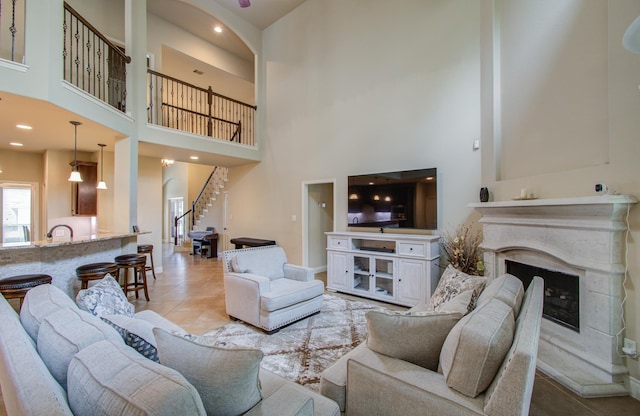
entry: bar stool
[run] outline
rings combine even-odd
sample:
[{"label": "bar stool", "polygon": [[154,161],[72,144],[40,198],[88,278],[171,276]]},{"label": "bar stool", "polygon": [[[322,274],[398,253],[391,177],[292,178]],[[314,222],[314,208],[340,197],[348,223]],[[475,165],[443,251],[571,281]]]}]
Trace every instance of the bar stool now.
[{"label": "bar stool", "polygon": [[[146,264],[146,256],[141,254],[126,254],[115,257],[114,260],[118,267],[118,281],[122,275],[123,279],[121,285],[126,296],[131,291],[135,292],[136,299],[138,296],[138,290],[144,290],[146,300],[149,301],[145,268]],[[133,282],[129,282],[128,273],[131,268],[133,276]]]},{"label": "bar stool", "polygon": [[143,245],[138,245],[137,250],[138,254],[145,254],[143,255],[149,254],[150,262],[150,266],[148,265],[145,266],[145,273],[150,270],[152,273],[154,280],[156,279],[153,257],[153,245],[151,244],[141,244]]},{"label": "bar stool", "polygon": [[49,284],[53,281],[51,275],[41,274],[27,274],[25,275],[19,275],[2,278],[0,280],[0,293],[7,299],[19,298],[19,306],[22,307],[23,301],[26,294],[33,287],[43,284]]},{"label": "bar stool", "polygon": [[87,289],[89,281],[102,279],[107,274],[109,274],[117,280],[118,267],[116,263],[108,262],[100,262],[98,263],[92,263],[80,266],[76,268],[76,273],[77,277],[81,282],[81,289]]}]

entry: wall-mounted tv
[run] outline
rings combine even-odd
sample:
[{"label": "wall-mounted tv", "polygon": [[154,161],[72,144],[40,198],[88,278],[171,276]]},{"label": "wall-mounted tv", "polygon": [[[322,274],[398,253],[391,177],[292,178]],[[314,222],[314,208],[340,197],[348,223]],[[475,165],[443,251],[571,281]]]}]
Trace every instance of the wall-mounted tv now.
[{"label": "wall-mounted tv", "polygon": [[437,176],[436,168],[348,176],[348,227],[362,227],[412,229],[437,229]]}]

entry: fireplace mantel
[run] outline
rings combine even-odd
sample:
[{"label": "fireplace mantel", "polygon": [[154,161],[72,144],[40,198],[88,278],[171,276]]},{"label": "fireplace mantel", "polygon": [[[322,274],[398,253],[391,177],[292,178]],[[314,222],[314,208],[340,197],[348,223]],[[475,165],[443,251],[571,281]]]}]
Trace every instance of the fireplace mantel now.
[{"label": "fireplace mantel", "polygon": [[467,205],[481,212],[485,216],[493,216],[504,214],[558,216],[566,217],[595,216],[617,217],[625,214],[629,206],[638,202],[637,197],[630,195],[604,195],[598,196],[546,199],[537,199],[502,201],[478,203],[472,203]]},{"label": "fireplace mantel", "polygon": [[576,332],[544,319],[542,323],[538,357],[538,368],[580,395],[587,397],[619,395],[628,394],[622,379],[628,372],[618,352],[617,336],[622,326],[619,310],[622,299],[622,282],[625,274],[624,241],[628,211],[639,199],[630,195],[604,195],[585,197],[504,201],[468,204],[483,215],[480,221],[483,225],[483,240],[482,245],[487,277],[492,278],[506,272],[505,261],[510,260],[576,275],[580,277],[580,329]]}]

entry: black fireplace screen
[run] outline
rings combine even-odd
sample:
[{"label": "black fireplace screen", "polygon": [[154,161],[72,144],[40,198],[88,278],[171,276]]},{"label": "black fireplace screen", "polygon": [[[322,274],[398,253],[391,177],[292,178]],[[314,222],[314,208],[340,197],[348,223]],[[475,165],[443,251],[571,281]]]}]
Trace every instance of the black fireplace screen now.
[{"label": "black fireplace screen", "polygon": [[534,276],[539,276],[543,278],[544,282],[544,294],[543,317],[575,331],[580,333],[579,294],[579,276],[551,270],[516,262],[509,260],[505,260],[506,272],[519,278],[526,289],[531,282]]}]

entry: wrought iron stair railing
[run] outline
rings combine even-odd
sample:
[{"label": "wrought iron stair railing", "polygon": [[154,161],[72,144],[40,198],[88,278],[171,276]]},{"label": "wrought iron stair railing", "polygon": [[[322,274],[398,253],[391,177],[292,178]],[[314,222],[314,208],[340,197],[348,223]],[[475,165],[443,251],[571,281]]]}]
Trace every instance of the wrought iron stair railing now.
[{"label": "wrought iron stair railing", "polygon": [[15,62],[20,62],[24,63],[25,43],[25,1],[15,0],[0,0],[0,58],[9,60]]},{"label": "wrought iron stair railing", "polygon": [[123,50],[110,41],[65,1],[63,31],[64,40],[63,53],[63,67],[64,79],[68,82],[121,111],[126,112],[126,74],[127,76],[126,65],[131,62],[131,58],[125,54]]},{"label": "wrought iron stair railing", "polygon": [[207,88],[200,87],[167,75],[148,69],[147,73],[148,97],[148,123],[176,129],[187,132],[252,146],[255,146],[254,131],[254,121],[257,107],[214,92],[211,86]]},{"label": "wrought iron stair railing", "polygon": [[189,231],[197,231],[199,226],[202,222],[218,197],[225,184],[228,180],[228,168],[222,167],[215,167],[207,179],[198,195],[191,204],[191,209],[183,214],[179,217],[174,217],[175,237],[174,245],[178,245],[178,227],[181,227],[181,222],[185,216],[189,215],[189,229],[183,235],[187,235]]}]

